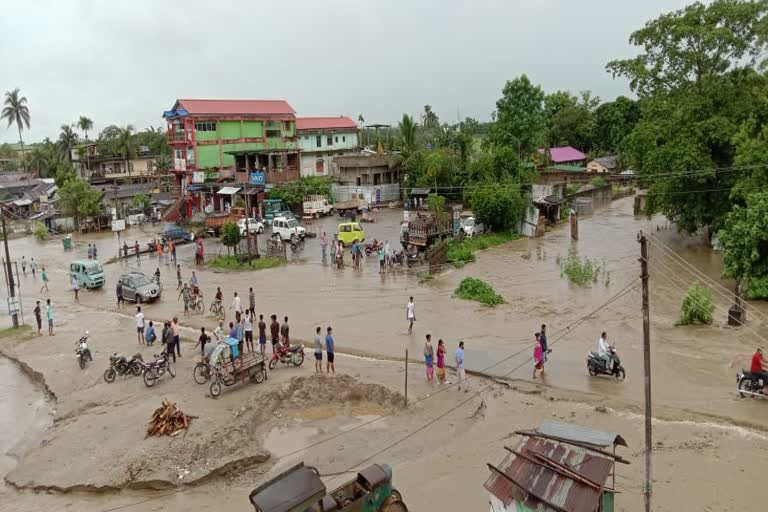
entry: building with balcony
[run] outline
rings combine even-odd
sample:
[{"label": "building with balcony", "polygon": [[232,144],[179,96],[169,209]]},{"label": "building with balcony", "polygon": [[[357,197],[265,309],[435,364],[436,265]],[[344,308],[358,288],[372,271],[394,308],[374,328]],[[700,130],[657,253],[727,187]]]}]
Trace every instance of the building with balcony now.
[{"label": "building with balcony", "polygon": [[279,183],[299,178],[299,163],[295,111],[285,100],[230,100],[178,99],[170,111],[164,112],[163,116],[167,123],[168,144],[172,148],[173,168],[182,186],[209,181],[219,181],[230,176],[237,182],[248,183],[253,170],[266,173],[266,183]]},{"label": "building with balcony", "polygon": [[116,180],[129,181],[141,181],[150,177],[155,178],[157,173],[155,163],[156,155],[151,152],[148,146],[141,145],[137,147],[136,153],[132,158],[126,159],[119,155],[110,155],[100,154],[97,143],[87,143],[71,149],[70,156],[71,161],[79,176],[93,183],[115,182]]},{"label": "building with balcony", "polygon": [[345,116],[336,117],[300,117],[296,119],[296,127],[300,152],[300,162],[301,176],[327,176],[333,174],[335,168],[334,157],[352,153],[358,149],[358,127],[356,122],[350,118]]}]

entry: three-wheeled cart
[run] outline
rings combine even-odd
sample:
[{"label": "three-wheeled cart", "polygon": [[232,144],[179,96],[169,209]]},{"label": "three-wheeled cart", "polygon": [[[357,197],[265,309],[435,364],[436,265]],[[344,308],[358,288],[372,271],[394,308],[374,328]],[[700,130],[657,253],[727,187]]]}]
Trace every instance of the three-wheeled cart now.
[{"label": "three-wheeled cart", "polygon": [[258,384],[264,381],[267,377],[267,368],[264,356],[256,352],[239,353],[238,340],[228,338],[223,342],[218,344],[212,352],[208,362],[209,377],[212,381],[209,388],[210,395],[215,398],[219,396],[223,386],[229,386],[250,380]]}]

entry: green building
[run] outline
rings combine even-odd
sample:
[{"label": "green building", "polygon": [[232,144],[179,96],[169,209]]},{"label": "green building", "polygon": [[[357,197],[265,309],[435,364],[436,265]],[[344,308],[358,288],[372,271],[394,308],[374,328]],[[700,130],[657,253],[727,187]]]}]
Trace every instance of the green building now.
[{"label": "green building", "polygon": [[214,181],[231,181],[247,183],[253,171],[265,172],[264,184],[279,183],[299,179],[298,141],[296,133],[295,110],[284,100],[226,100],[178,99],[170,111],[164,112],[163,116],[167,123],[168,143],[173,152],[173,168],[182,184],[188,185]]}]

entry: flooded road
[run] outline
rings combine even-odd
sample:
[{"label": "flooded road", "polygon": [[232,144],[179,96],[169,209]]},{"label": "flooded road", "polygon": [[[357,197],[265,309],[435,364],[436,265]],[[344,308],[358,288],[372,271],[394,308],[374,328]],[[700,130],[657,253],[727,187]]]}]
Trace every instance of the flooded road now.
[{"label": "flooded road", "polygon": [[4,484],[3,477],[13,469],[23,454],[29,449],[42,441],[46,431],[52,424],[52,413],[50,405],[43,391],[14,364],[4,357],[0,356],[0,483],[1,488]]},{"label": "flooded road", "polygon": [[[757,303],[747,328],[733,329],[725,325],[729,296],[716,294],[715,324],[702,327],[674,327],[683,295],[696,276],[663,249],[667,246],[700,271],[732,289],[732,283],[720,281],[720,255],[711,251],[704,236],[680,235],[661,218],[635,218],[630,196],[580,220],[579,241],[572,241],[566,227],[559,227],[538,239],[523,239],[478,253],[477,261],[457,270],[448,266],[439,278],[421,285],[418,280],[428,266],[400,269],[381,277],[375,257],[367,259],[361,272],[321,265],[319,239],[309,239],[303,252],[291,256],[293,263],[281,268],[255,272],[222,272],[196,268],[207,303],[220,285],[228,307],[236,290],[246,303],[249,286],[257,293],[257,313],[289,317],[292,337],[311,341],[316,326],[332,326],[339,350],[395,358],[420,359],[426,332],[446,341],[450,363],[459,340],[465,340],[467,368],[501,377],[530,380],[535,333],[545,323],[552,352],[544,382],[548,385],[638,403],[642,401],[642,340],[640,300],[637,232],[642,229],[651,236],[650,257],[654,398],[660,406],[688,409],[746,422],[768,423],[768,404],[737,398],[734,375],[763,338],[768,309]],[[11,241],[13,258],[33,255],[52,269],[51,298],[69,321],[76,321],[66,271],[68,260],[84,256],[88,240],[97,239],[102,256],[116,252],[111,232],[95,236],[77,237],[76,250],[64,253],[58,240],[41,243],[29,238]],[[81,292],[82,306],[115,312],[114,284],[122,271],[139,270],[151,275],[158,266],[157,258],[143,255],[138,263],[134,258],[106,266],[107,284],[102,290]],[[628,376],[625,382],[587,376],[585,364],[587,351],[595,350],[601,331],[607,331],[621,356]],[[461,278],[478,277],[490,283],[509,303],[493,308],[451,297]],[[174,268],[164,263],[160,267],[165,291],[161,302],[144,306],[148,319],[159,320],[182,315],[182,305],[177,299]],[[570,255],[590,258],[602,267],[598,281],[587,287],[576,286],[561,275],[560,262]],[[376,215],[377,223],[364,224],[367,239],[389,240],[397,250],[402,211],[384,209]],[[39,281],[28,275],[21,280],[28,323],[31,319],[31,308],[39,293]],[[187,281],[192,271],[193,247],[188,245],[177,250],[184,277]],[[414,333],[408,336],[404,310],[410,296],[415,298],[417,320]],[[340,218],[334,216],[315,221],[308,229],[333,235]],[[184,326],[214,328],[215,319],[208,314],[182,318]],[[142,242],[154,237],[151,227],[133,228],[125,237]],[[216,240],[206,240],[206,257],[227,252]],[[631,291],[604,308],[599,307],[629,285]],[[134,333],[125,331],[126,342],[133,341]],[[123,311],[131,316],[136,312],[132,305]],[[258,239],[262,248],[269,234]]]}]

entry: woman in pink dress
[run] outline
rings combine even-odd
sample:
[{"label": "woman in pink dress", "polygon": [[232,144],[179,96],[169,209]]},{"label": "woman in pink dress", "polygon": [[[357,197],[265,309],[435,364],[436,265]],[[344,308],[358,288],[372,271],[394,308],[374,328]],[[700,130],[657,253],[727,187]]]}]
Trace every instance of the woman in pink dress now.
[{"label": "woman in pink dress", "polygon": [[437,356],[437,378],[439,383],[443,385],[446,381],[445,370],[445,363],[444,359],[446,350],[442,339],[438,339]]},{"label": "woman in pink dress", "polygon": [[543,350],[539,340],[539,335],[538,331],[535,335],[536,339],[535,341],[534,356],[534,366],[532,379],[536,379],[536,371],[540,370],[543,379],[544,373],[544,369]]}]

